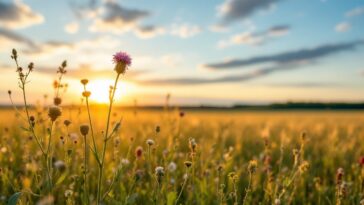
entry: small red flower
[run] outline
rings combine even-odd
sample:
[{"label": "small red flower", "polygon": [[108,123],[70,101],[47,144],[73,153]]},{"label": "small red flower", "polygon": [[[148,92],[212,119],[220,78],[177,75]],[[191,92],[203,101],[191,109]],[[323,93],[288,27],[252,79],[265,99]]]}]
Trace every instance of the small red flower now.
[{"label": "small red flower", "polygon": [[362,166],[364,166],[364,156],[361,156],[359,159],[359,164]]}]

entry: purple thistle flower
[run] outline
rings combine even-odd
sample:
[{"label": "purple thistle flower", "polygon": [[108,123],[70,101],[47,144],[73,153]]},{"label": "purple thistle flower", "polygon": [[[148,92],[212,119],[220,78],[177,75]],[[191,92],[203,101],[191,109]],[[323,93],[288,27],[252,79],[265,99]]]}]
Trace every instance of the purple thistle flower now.
[{"label": "purple thistle flower", "polygon": [[120,63],[124,63],[125,65],[130,66],[132,61],[131,57],[125,52],[117,52],[117,53],[113,55],[113,62],[116,64]]}]

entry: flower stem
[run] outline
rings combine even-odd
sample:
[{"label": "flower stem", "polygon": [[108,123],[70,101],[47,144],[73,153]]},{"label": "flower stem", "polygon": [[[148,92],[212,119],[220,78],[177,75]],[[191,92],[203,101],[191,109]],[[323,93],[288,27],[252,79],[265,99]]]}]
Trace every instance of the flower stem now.
[{"label": "flower stem", "polygon": [[113,89],[110,96],[110,101],[107,118],[106,131],[105,131],[103,147],[100,164],[99,165],[98,185],[97,194],[97,200],[96,204],[99,205],[101,197],[102,184],[101,182],[102,180],[104,163],[108,136],[109,128],[111,113],[113,103],[115,94],[115,92],[120,74],[118,73],[116,77]]}]

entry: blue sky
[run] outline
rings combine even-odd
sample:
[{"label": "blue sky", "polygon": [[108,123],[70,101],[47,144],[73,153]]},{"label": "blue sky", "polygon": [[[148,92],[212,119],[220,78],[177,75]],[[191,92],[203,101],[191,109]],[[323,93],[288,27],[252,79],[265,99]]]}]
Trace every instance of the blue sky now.
[{"label": "blue sky", "polygon": [[[243,102],[258,103],[280,102],[289,100],[304,101],[364,101],[364,1],[358,0],[257,0],[161,1],[138,0],[100,1],[55,1],[33,0],[26,1],[0,0],[0,64],[1,68],[0,103],[7,103],[8,99],[6,93],[8,89],[17,90],[16,76],[13,71],[13,63],[8,55],[13,47],[17,48],[24,64],[32,60],[36,65],[32,83],[34,87],[33,99],[39,99],[45,94],[51,95],[52,90],[42,89],[55,79],[55,70],[64,58],[69,61],[69,72],[65,79],[71,85],[67,95],[68,102],[75,102],[79,99],[80,91],[79,78],[88,78],[92,81],[97,81],[107,91],[108,83],[113,77],[111,57],[114,52],[121,50],[130,53],[133,59],[133,65],[123,79],[125,88],[119,102],[130,104],[136,99],[143,104],[157,104],[162,102],[166,93],[172,93],[172,102],[187,104],[231,104]],[[100,96],[95,95],[94,102],[100,102]]]}]

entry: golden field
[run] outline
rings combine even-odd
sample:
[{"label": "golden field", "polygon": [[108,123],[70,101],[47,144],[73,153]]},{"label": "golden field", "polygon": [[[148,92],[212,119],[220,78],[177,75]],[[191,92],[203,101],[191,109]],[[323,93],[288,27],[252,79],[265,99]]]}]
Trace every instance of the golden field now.
[{"label": "golden field", "polygon": [[[360,204],[364,196],[364,169],[360,160],[364,152],[364,113],[352,111],[194,111],[183,110],[184,116],[180,115],[180,110],[172,108],[159,111],[115,108],[111,114],[110,124],[113,125],[121,120],[121,125],[110,140],[106,150],[101,203],[108,204],[278,204]],[[51,172],[52,188],[48,189],[43,156],[31,134],[21,128],[27,126],[26,122],[12,110],[4,109],[0,111],[0,160],[1,170],[0,183],[1,203],[6,203],[14,193],[19,193],[18,204],[95,204],[97,186],[98,166],[91,150],[87,149],[84,158],[84,139],[80,131],[80,125],[88,122],[87,108],[83,106],[79,108],[63,108],[61,116],[55,121],[52,130],[52,165]],[[47,107],[39,107],[30,111],[30,115],[35,117],[34,130],[42,145],[48,143],[50,124]],[[107,116],[107,107],[92,107],[91,114],[95,138],[99,152],[102,146]],[[86,187],[84,183],[84,166],[86,162]],[[64,125],[65,120],[72,122],[69,126]],[[163,173],[155,169],[159,166],[163,168]],[[86,137],[87,144],[91,139],[89,133]]]}]

